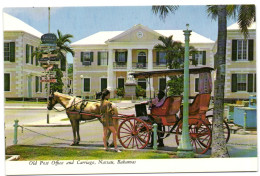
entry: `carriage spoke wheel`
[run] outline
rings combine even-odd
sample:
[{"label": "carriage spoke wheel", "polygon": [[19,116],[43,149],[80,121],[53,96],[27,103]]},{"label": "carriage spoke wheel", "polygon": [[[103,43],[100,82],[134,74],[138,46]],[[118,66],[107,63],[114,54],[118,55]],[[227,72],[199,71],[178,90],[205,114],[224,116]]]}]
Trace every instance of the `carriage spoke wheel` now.
[{"label": "carriage spoke wheel", "polygon": [[125,119],[119,126],[118,131],[118,138],[122,146],[125,148],[142,149],[146,147],[149,141],[150,137],[150,129],[148,125],[142,120],[135,118],[127,118],[129,119]]},{"label": "carriage spoke wheel", "polygon": [[[193,147],[193,151],[199,154],[203,154],[207,152],[211,145],[212,138],[211,131],[211,130],[207,124],[203,121],[199,119],[193,118],[189,118],[189,132],[191,143],[191,144]],[[176,130],[176,134],[175,136],[177,145],[179,145],[180,139],[181,139],[182,129],[182,121],[180,121],[178,126]]]},{"label": "carriage spoke wheel", "polygon": [[[227,144],[230,138],[230,129],[228,124],[224,119],[223,124],[224,134],[226,141]],[[208,119],[208,120],[210,124],[209,126],[212,132],[213,117],[213,115],[209,115],[205,117]]]}]

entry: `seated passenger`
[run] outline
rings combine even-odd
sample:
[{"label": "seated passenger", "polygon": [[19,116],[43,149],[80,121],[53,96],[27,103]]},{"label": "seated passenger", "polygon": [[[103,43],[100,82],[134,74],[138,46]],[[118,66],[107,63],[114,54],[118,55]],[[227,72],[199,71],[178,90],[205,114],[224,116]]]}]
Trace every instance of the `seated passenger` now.
[{"label": "seated passenger", "polygon": [[149,106],[153,106],[158,107],[162,106],[166,98],[165,95],[165,93],[161,90],[160,89],[157,95],[157,97],[156,97],[152,100],[152,104]]}]

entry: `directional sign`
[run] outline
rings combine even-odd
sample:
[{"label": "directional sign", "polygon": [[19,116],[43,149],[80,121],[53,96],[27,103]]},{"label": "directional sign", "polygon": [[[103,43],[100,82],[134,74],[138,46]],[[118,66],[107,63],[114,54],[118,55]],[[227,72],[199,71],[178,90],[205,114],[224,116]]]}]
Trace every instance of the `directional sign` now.
[{"label": "directional sign", "polygon": [[46,58],[44,57],[48,58],[52,57],[51,58],[55,57],[53,58],[57,57],[57,54],[44,54],[43,53],[42,58]]},{"label": "directional sign", "polygon": [[42,43],[54,44],[57,40],[57,38],[55,34],[51,33],[48,33],[43,35],[42,34],[41,39]]},{"label": "directional sign", "polygon": [[46,72],[42,72],[42,74],[43,74],[56,75],[56,71],[50,71]]},{"label": "directional sign", "polygon": [[56,65],[60,64],[60,61],[49,61],[49,64],[58,64]]},{"label": "directional sign", "polygon": [[54,83],[57,82],[57,79],[49,79],[47,80],[40,80],[40,82],[50,82]]},{"label": "directional sign", "polygon": [[50,59],[47,57],[42,57],[44,58],[39,58],[39,61],[48,61]]}]

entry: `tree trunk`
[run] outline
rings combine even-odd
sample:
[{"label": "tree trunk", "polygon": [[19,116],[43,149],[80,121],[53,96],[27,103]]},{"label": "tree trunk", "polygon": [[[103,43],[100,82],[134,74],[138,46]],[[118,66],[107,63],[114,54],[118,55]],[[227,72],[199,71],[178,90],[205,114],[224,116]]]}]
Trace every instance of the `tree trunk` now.
[{"label": "tree trunk", "polygon": [[212,150],[211,157],[219,157],[217,158],[225,157],[229,157],[229,156],[224,136],[223,123],[224,108],[225,76],[226,51],[227,28],[226,10],[226,6],[224,5],[219,5],[218,8],[218,35],[217,48],[217,52],[215,55],[215,60],[216,66],[215,64],[216,72],[216,78],[214,92],[214,110],[213,112],[214,116],[213,121],[212,142]]}]

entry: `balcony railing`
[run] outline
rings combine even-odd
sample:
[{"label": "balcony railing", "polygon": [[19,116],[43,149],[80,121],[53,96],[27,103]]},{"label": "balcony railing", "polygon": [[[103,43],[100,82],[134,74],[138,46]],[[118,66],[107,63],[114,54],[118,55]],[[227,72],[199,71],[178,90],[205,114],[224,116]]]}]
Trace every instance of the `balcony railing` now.
[{"label": "balcony railing", "polygon": [[127,63],[125,62],[114,62],[113,64],[113,68],[116,69],[126,69],[127,67]]},{"label": "balcony railing", "polygon": [[133,62],[132,65],[133,69],[146,69],[147,67],[147,63],[145,63]]},{"label": "balcony railing", "polygon": [[[148,63],[144,63],[134,62],[132,64],[132,69],[147,69],[148,67]],[[127,69],[127,63],[125,62],[114,62],[113,64],[113,68],[116,69]],[[167,64],[166,63],[154,62],[153,63],[153,69],[165,69],[167,68]]]},{"label": "balcony railing", "polygon": [[159,62],[154,62],[153,65],[153,69],[166,69],[167,68],[167,64],[165,63],[159,63],[161,62],[157,63]]}]

